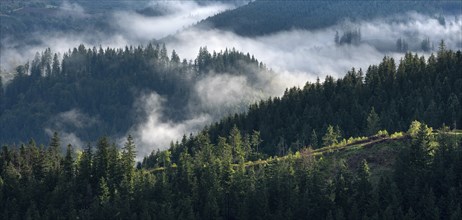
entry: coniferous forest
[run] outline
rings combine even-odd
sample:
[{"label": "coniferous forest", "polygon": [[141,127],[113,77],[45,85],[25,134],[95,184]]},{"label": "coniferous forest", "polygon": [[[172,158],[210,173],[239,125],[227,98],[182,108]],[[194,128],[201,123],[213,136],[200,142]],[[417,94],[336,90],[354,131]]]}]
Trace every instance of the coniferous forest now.
[{"label": "coniferous forest", "polygon": [[462,3],[458,1],[355,1],[351,0],[295,1],[129,1],[100,1],[23,0],[1,2],[0,10],[0,219],[141,219],[246,219],[409,220],[462,219]]},{"label": "coniferous forest", "polygon": [[[251,107],[247,113],[229,118],[207,128],[197,136],[185,138],[166,151],[154,152],[135,167],[136,147],[130,135],[121,149],[106,137],[101,137],[94,146],[90,144],[78,152],[69,144],[65,154],[61,154],[59,135],[55,133],[47,146],[36,144],[34,140],[19,146],[3,146],[1,156],[1,205],[4,219],[76,218],[91,219],[111,218],[133,219],[252,219],[256,216],[263,219],[301,218],[328,219],[380,219],[385,218],[408,219],[461,219],[462,146],[459,133],[444,125],[460,120],[460,104],[453,106],[448,117],[437,108],[445,103],[458,101],[456,93],[445,98],[437,85],[451,82],[460,84],[461,53],[441,48],[437,55],[425,59],[409,53],[396,67],[393,60],[386,58],[377,66],[371,66],[365,75],[352,69],[343,79],[334,81],[329,76],[324,83],[307,84],[304,89],[289,89],[282,98],[271,99]],[[348,122],[326,120],[318,125],[314,120],[310,124],[321,127],[328,123],[326,131],[314,129],[309,140],[310,144],[291,145],[284,150],[285,146],[270,145],[272,138],[265,139],[265,130],[247,132],[245,125],[258,126],[257,119],[251,118],[254,111],[267,111],[271,120],[272,109],[288,124],[298,121],[297,108],[308,109],[295,100],[316,100],[316,96],[335,97],[351,93],[349,100],[361,105],[360,109],[372,109],[357,122],[348,117]],[[434,120],[429,122],[442,125],[440,129],[434,130],[426,124],[405,117],[391,118],[397,114],[379,105],[401,99],[421,101],[424,108],[411,114],[425,122],[428,116]],[[419,94],[431,94],[439,98],[428,100]],[[278,132],[277,123],[264,126]],[[362,152],[371,147],[377,151],[369,155]],[[368,134],[370,138],[341,138]],[[292,111],[277,111],[282,106],[290,107]],[[229,130],[221,129],[227,124],[235,124]],[[371,172],[370,165],[384,170]],[[345,129],[344,124],[356,125],[351,129]],[[380,84],[389,89],[379,92]],[[328,103],[312,101],[314,106]],[[385,130],[406,132],[390,134]],[[238,122],[241,118],[248,123],[243,125]],[[279,103],[293,103],[294,107],[285,105]],[[412,87],[411,80],[420,87]],[[290,129],[280,129],[290,134]],[[377,92],[371,91],[370,83]],[[378,94],[371,97],[363,94]],[[427,109],[436,106],[433,112]]]}]

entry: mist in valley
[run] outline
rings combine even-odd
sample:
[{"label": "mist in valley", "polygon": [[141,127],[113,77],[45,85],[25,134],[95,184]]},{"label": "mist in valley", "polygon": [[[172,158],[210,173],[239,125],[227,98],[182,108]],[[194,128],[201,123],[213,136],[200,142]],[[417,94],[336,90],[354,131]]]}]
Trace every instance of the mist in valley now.
[{"label": "mist in valley", "polygon": [[[407,45],[407,49],[427,56],[438,48],[439,42],[443,40],[449,49],[462,49],[462,20],[459,16],[447,15],[441,23],[441,17],[423,15],[411,12],[405,15],[393,16],[367,21],[353,22],[346,20],[334,26],[318,30],[290,30],[252,38],[240,36],[232,32],[202,27],[198,28],[193,25],[199,21],[222,11],[234,8],[234,4],[213,3],[204,5],[190,1],[162,2],[165,14],[150,16],[134,11],[114,11],[111,15],[111,28],[115,30],[114,34],[96,30],[87,30],[78,34],[62,32],[46,33],[34,33],[35,44],[25,45],[8,38],[0,58],[2,77],[6,81],[12,77],[16,66],[33,59],[36,52],[41,52],[48,48],[61,55],[83,43],[86,47],[123,48],[128,45],[145,45],[149,43],[165,43],[170,53],[173,49],[179,54],[180,58],[193,61],[196,57],[200,47],[207,47],[209,52],[235,49],[250,54],[267,66],[268,71],[251,70],[252,74],[235,75],[227,73],[210,73],[200,80],[192,81],[195,92],[184,106],[189,112],[185,120],[177,121],[165,117],[165,98],[153,91],[146,92],[139,96],[133,104],[133,111],[141,117],[123,137],[118,137],[118,144],[122,145],[128,133],[133,135],[137,144],[138,160],[154,150],[168,148],[171,141],[179,140],[185,134],[197,132],[205,126],[229,114],[246,110],[248,105],[262,99],[282,95],[286,88],[295,86],[303,87],[307,81],[313,82],[318,78],[322,81],[328,74],[338,78],[353,68],[366,70],[369,65],[378,63],[386,56],[394,57],[397,62],[405,53],[397,49],[397,40],[402,39]],[[64,142],[83,147],[85,141],[75,135],[69,127],[80,129],[97,124],[99,119],[95,116],[86,115],[77,109],[71,109],[50,120],[45,129],[50,136],[54,130],[60,131]],[[352,30],[360,30],[361,35],[360,42],[353,44],[340,44],[335,42],[336,32],[340,37],[345,33]],[[78,16],[87,16],[85,8],[74,3],[62,5],[62,10],[74,13]],[[422,51],[422,42],[428,38],[431,50]],[[148,7],[159,7],[158,3],[152,2]]]}]

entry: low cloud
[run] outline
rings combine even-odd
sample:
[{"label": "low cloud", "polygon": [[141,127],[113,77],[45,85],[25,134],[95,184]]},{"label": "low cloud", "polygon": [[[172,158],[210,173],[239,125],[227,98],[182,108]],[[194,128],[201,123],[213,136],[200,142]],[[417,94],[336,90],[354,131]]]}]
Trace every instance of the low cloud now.
[{"label": "low cloud", "polygon": [[109,33],[93,29],[80,32],[63,32],[59,31],[42,33],[40,32],[31,33],[28,39],[28,43],[9,38],[3,38],[1,43],[0,66],[0,76],[2,76],[15,71],[15,67],[21,65],[34,58],[35,53],[43,51],[48,47],[54,52],[63,54],[72,48],[77,47],[82,44],[88,47],[98,46],[116,48],[122,48],[128,45],[139,45],[146,44],[155,39],[163,38],[182,30],[196,22],[225,10],[235,7],[233,4],[215,3],[211,3],[204,5],[199,5],[194,1],[181,1],[177,2],[165,1],[159,1],[145,2],[150,7],[159,7],[160,4],[167,12],[172,12],[161,16],[154,17],[142,15],[132,10],[108,12],[109,16],[87,14],[83,7],[76,3],[70,3],[66,1],[60,5],[61,13],[79,17],[83,19],[99,19],[108,26],[111,27]]},{"label": "low cloud", "polygon": [[49,120],[45,129],[46,134],[51,138],[54,132],[58,132],[61,140],[62,148],[63,150],[66,144],[70,144],[77,148],[82,149],[84,143],[78,136],[75,132],[89,128],[93,127],[99,123],[99,119],[88,115],[83,113],[77,109],[73,109],[68,111],[57,114],[57,115]]},{"label": "low cloud", "polygon": [[[202,128],[202,126],[211,122],[210,116],[203,114],[196,115],[196,116],[187,120],[179,122],[174,122],[165,118],[163,113],[164,109],[164,103],[166,100],[154,92],[140,96],[134,105],[139,116],[140,122],[127,132],[134,137],[135,143],[137,146],[138,155],[137,159],[139,160],[156,149],[166,149],[170,146],[170,142],[179,139],[184,134],[195,132]],[[125,142],[125,138],[121,138],[119,142],[121,146]]]},{"label": "low cloud", "polygon": [[59,7],[60,11],[60,15],[72,16],[76,17],[85,18],[83,17],[88,17],[91,15],[88,15],[83,7],[76,3],[71,3],[67,1],[63,1],[61,5]]},{"label": "low cloud", "polygon": [[172,12],[162,16],[147,16],[134,12],[121,11],[114,13],[113,18],[114,19],[116,28],[122,32],[127,33],[126,37],[136,41],[148,41],[154,39],[160,39],[192,25],[196,22],[225,10],[233,8],[233,6],[228,4],[218,3],[208,4],[203,6],[199,5],[194,1],[166,2],[162,2],[151,3],[150,7],[161,8],[167,12]]},{"label": "low cloud", "polygon": [[[174,39],[168,42],[169,48],[175,48],[178,53],[187,58],[192,59],[196,56],[198,47],[206,45],[209,50],[219,51],[231,48],[250,53],[276,72],[284,74],[289,80],[282,80],[287,83],[281,87],[288,87],[296,85],[301,86],[307,81],[314,81],[317,77],[324,78],[326,74],[336,77],[341,77],[347,71],[353,67],[360,68],[366,68],[370,65],[380,62],[384,56],[390,56],[399,59],[404,54],[396,51],[396,41],[401,38],[408,42],[410,51],[420,51],[421,41],[429,38],[434,47],[438,46],[440,40],[444,40],[448,48],[455,49],[461,49],[462,41],[462,21],[457,17],[451,16],[445,17],[445,24],[440,23],[437,18],[409,12],[407,15],[354,23],[347,21],[337,25],[317,31],[299,30],[285,31],[253,38],[240,36],[230,32],[215,30],[197,30],[191,29],[177,34]],[[362,42],[358,45],[336,45],[334,39],[336,31],[341,33],[352,28],[361,30]]]}]

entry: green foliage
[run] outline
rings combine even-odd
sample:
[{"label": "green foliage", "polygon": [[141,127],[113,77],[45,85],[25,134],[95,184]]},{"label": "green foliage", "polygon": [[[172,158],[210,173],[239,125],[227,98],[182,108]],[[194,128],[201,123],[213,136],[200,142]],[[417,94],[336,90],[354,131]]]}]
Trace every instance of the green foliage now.
[{"label": "green foliage", "polygon": [[[139,218],[174,219],[282,219],[356,219],[361,218],[408,219],[458,219],[460,215],[461,181],[462,176],[457,172],[440,172],[444,170],[457,169],[462,160],[462,147],[458,142],[447,140],[448,135],[452,135],[447,128],[441,130],[436,139],[439,145],[434,154],[423,155],[415,152],[424,150],[431,138],[430,129],[421,122],[417,134],[413,139],[403,139],[399,141],[402,152],[395,156],[406,158],[398,160],[392,175],[384,174],[378,182],[371,181],[371,176],[378,163],[359,160],[356,153],[338,160],[341,155],[337,153],[314,156],[304,152],[266,160],[231,163],[232,147],[245,142],[236,128],[228,138],[222,138],[216,148],[203,132],[199,135],[197,151],[192,155],[184,148],[177,160],[177,167],[172,164],[170,151],[158,152],[158,163],[164,167],[134,170],[128,163],[132,158],[118,157],[135,151],[134,141],[130,136],[120,151],[115,149],[108,138],[100,138],[93,155],[91,144],[76,158],[70,145],[64,155],[58,154],[57,160],[63,163],[57,170],[43,170],[43,175],[34,175],[40,167],[35,165],[40,158],[49,165],[52,152],[36,147],[33,141],[19,149],[9,146],[3,147],[0,157],[0,207],[4,219],[34,219],[52,216],[77,219]],[[100,176],[101,160],[107,160],[106,176]],[[56,174],[59,181],[47,181],[45,177]],[[365,155],[372,160],[378,160],[380,156]],[[131,184],[125,184],[127,178],[132,175]],[[407,163],[404,170],[398,163]],[[383,147],[388,148],[390,143],[382,143]],[[419,158],[425,158],[425,163],[418,162]],[[95,169],[89,169],[94,163]]]},{"label": "green foliage", "polygon": [[331,125],[329,125],[325,134],[322,139],[323,141],[323,146],[325,147],[334,145],[338,144],[338,141],[341,136],[340,137],[340,133],[336,128],[334,131],[334,127]]},{"label": "green foliage", "polygon": [[372,107],[370,112],[367,118],[367,135],[372,135],[376,134],[379,130],[381,126],[380,125],[380,119],[378,115],[375,111],[374,107]]},{"label": "green foliage", "polygon": [[396,132],[392,134],[391,133],[390,138],[394,139],[399,138],[404,136],[404,133],[402,132]]},{"label": "green foliage", "polygon": [[[442,50],[437,57],[431,55],[427,60],[415,54],[407,53],[403,59],[397,65],[393,58],[385,57],[380,64],[370,66],[365,74],[360,70],[351,69],[343,78],[335,80],[331,77],[326,77],[323,83],[319,81],[313,83],[309,82],[302,88],[295,88],[287,89],[283,96],[273,98],[251,105],[246,113],[229,116],[211,126],[206,130],[213,144],[217,142],[219,136],[227,136],[231,129],[236,125],[243,135],[249,134],[255,130],[259,130],[262,141],[258,151],[270,156],[277,155],[285,148],[285,152],[298,150],[300,145],[304,146],[311,145],[315,148],[313,129],[320,142],[329,125],[338,125],[341,130],[342,136],[353,137],[374,135],[380,130],[387,130],[390,134],[406,130],[411,122],[417,120],[425,121],[430,127],[439,127],[443,124],[449,125],[453,128],[462,123],[462,106],[457,97],[462,97],[460,67],[458,63],[462,62],[462,55],[460,51]],[[317,143],[318,148],[324,143]]]}]

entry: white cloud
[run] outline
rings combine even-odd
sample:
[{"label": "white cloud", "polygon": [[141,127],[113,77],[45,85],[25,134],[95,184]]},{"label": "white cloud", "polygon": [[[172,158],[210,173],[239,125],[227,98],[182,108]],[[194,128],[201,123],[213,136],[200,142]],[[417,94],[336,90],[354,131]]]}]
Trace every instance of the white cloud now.
[{"label": "white cloud", "polygon": [[165,2],[161,1],[151,5],[151,7],[160,7],[171,13],[161,16],[157,16],[151,17],[142,15],[134,12],[122,11],[114,13],[113,18],[115,25],[121,32],[126,33],[125,36],[138,41],[148,41],[154,39],[160,39],[192,25],[198,21],[228,9],[230,9],[234,6],[228,4],[218,3],[209,4],[202,6],[193,1]]},{"label": "white cloud", "polygon": [[[138,156],[138,160],[147,155],[155,149],[166,149],[170,146],[170,142],[178,139],[184,134],[194,132],[200,129],[204,125],[211,122],[210,117],[204,114],[199,114],[192,118],[181,122],[174,122],[168,119],[164,119],[163,114],[163,103],[166,101],[156,93],[151,93],[140,96],[135,104],[137,111],[142,117],[140,118],[141,122],[133,127],[128,133],[133,136],[137,147]],[[126,140],[122,137],[119,142],[122,143]]]}]

